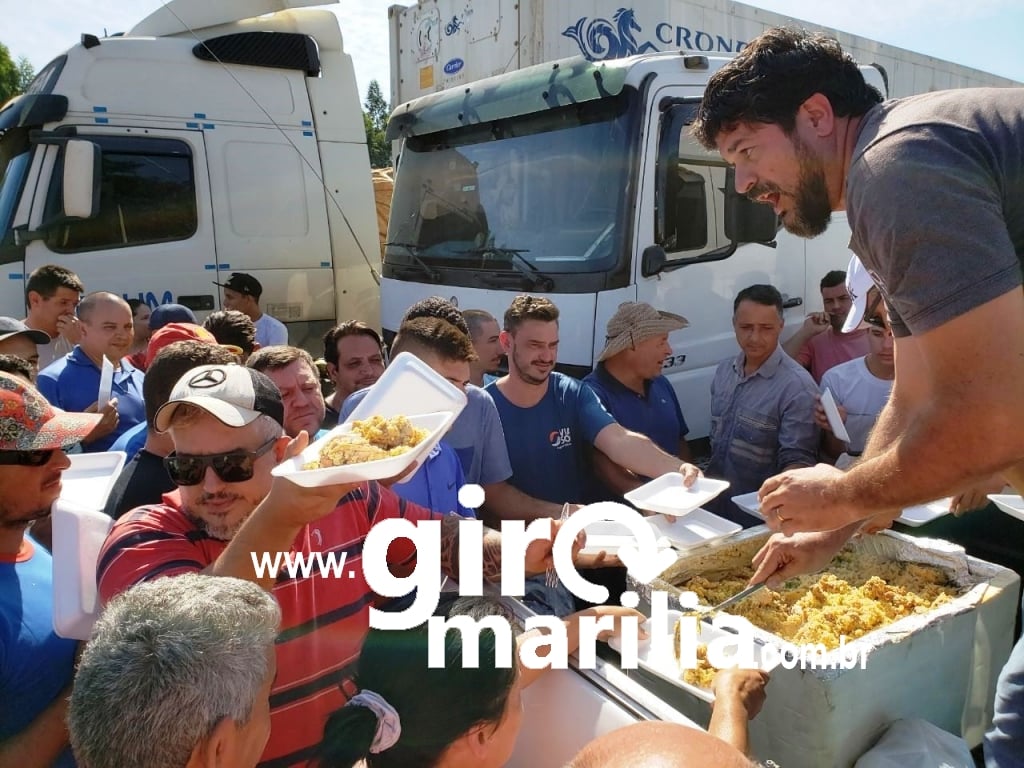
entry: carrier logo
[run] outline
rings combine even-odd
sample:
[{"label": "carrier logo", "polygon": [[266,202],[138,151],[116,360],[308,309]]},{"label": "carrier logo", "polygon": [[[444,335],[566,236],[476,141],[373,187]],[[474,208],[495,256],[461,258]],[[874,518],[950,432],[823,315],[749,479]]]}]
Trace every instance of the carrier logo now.
[{"label": "carrier logo", "polygon": [[459,58],[453,58],[446,63],[443,68],[446,75],[454,75],[462,69],[465,63],[463,59]]},{"label": "carrier logo", "polygon": [[619,8],[611,19],[580,17],[575,24],[563,31],[562,35],[575,41],[584,57],[591,61],[601,61],[667,49],[684,49],[705,52],[738,52],[746,46],[746,42],[662,21],[655,25],[655,43],[649,39],[638,43],[637,35],[644,30],[636,20],[635,11],[631,8]]},{"label": "carrier logo", "polygon": [[571,431],[570,427],[563,427],[552,431],[549,435],[549,441],[552,447],[556,449],[561,449],[572,445]]}]

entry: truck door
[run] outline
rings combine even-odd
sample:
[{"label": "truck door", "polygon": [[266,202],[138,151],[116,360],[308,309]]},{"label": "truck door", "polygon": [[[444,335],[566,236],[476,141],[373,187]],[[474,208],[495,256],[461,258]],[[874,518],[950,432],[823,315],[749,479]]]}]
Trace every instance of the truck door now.
[{"label": "truck door", "polygon": [[215,288],[212,284],[217,265],[214,243],[206,153],[201,131],[139,129],[80,130],[76,138],[94,141],[102,151],[99,209],[94,218],[48,223],[60,209],[62,154],[61,145],[40,145],[39,183],[32,201],[28,230],[37,232],[25,249],[25,275],[41,265],[56,263],[71,269],[82,279],[87,291],[107,290],[154,305],[178,302],[200,314],[215,309]]},{"label": "truck door", "polygon": [[[729,241],[724,214],[726,185],[733,185],[731,172],[718,154],[706,151],[688,134],[699,102],[699,88],[674,85],[654,90],[650,100],[645,151],[647,160],[643,163],[635,258],[638,300],[684,315],[690,322],[689,327],[671,334],[672,353],[665,363],[665,374],[672,380],[690,430],[690,440],[708,435],[710,424],[710,384],[719,361],[739,353],[731,323],[733,298],[748,285],[763,283],[775,285],[793,307],[786,310],[787,325],[803,321],[804,247],[797,239],[787,239],[788,247],[771,247],[755,244],[742,244],[726,258]],[[643,252],[651,245],[661,246],[668,260],[656,274],[645,274]]]}]

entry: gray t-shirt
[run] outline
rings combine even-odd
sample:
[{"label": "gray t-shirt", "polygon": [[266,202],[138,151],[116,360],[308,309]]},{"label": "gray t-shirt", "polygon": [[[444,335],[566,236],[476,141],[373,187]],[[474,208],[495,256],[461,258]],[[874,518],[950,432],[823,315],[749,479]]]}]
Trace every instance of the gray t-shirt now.
[{"label": "gray t-shirt", "polygon": [[[466,388],[467,404],[444,437],[444,442],[456,451],[462,465],[466,483],[485,485],[506,480],[513,475],[499,414],[491,396],[482,389],[469,384]],[[345,421],[370,389],[366,388],[350,395],[345,399],[340,412],[339,421]]]},{"label": "gray t-shirt", "polygon": [[847,213],[852,232],[850,246],[878,283],[891,310],[894,334],[900,336],[929,331],[1021,285],[1024,254],[1024,88],[972,88],[937,92],[885,102],[869,111],[862,120],[847,180]]}]

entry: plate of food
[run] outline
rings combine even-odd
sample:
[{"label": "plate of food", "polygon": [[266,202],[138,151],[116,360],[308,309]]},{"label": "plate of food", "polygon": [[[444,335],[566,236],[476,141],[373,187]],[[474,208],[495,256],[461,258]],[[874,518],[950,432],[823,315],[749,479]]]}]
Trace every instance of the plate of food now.
[{"label": "plate of food", "polygon": [[284,477],[298,485],[312,487],[370,480],[380,480],[398,476],[426,457],[449,428],[456,415],[451,411],[408,416],[376,416],[366,419],[349,421],[339,425],[310,445],[300,454],[276,466],[271,475]]},{"label": "plate of food", "polygon": [[663,475],[625,494],[624,498],[637,508],[668,515],[682,516],[694,511],[723,492],[729,485],[728,481],[699,477],[689,489],[683,485],[682,473],[672,472]]},{"label": "plate of food", "polygon": [[[638,643],[637,665],[709,703],[714,702],[713,681],[717,670],[708,660],[708,645],[715,641],[729,639],[723,650],[727,656],[737,654],[743,641],[738,634],[704,621],[697,622],[696,653],[695,659],[680,660],[681,636],[679,619],[685,614],[675,610],[668,610],[666,614],[666,627],[668,634],[664,642],[656,644],[651,641],[652,620],[642,623],[641,627],[648,632],[648,637]],[[750,659],[757,668],[770,671],[781,661],[781,654],[773,654],[770,661],[765,654],[763,644],[756,641],[748,634],[745,639],[749,644]],[[618,636],[612,636],[608,642],[610,647],[621,653],[621,642]]]},{"label": "plate of food", "polygon": [[991,494],[987,496],[1002,511],[1020,520],[1024,520],[1024,499],[1021,495],[1011,494]]}]

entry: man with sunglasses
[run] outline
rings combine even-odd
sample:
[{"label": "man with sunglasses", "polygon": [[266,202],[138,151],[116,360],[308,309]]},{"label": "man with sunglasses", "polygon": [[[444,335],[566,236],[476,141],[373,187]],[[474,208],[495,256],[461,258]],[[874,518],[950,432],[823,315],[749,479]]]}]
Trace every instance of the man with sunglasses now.
[{"label": "man with sunglasses", "polygon": [[51,506],[61,492],[61,473],[71,465],[63,449],[80,441],[101,420],[98,414],[66,413],[55,409],[29,383],[7,373],[0,373],[0,752],[5,764],[73,766],[65,722],[77,642],[58,637],[53,630],[53,589],[51,556],[28,532],[34,522],[48,518]]},{"label": "man with sunglasses", "polygon": [[[262,759],[283,765],[306,763],[321,738],[326,718],[354,693],[351,677],[374,597],[363,573],[362,546],[370,527],[385,519],[441,520],[441,569],[458,579],[458,516],[441,516],[402,500],[377,482],[306,488],[270,475],[274,465],[299,453],[308,444],[305,432],[293,439],[284,435],[284,407],[279,391],[264,373],[237,365],[205,365],[187,372],[176,384],[167,403],[156,412],[155,427],[171,435],[175,450],[164,463],[178,490],[165,496],[163,504],[138,508],[114,525],[99,557],[97,585],[104,601],[140,582],[171,575],[198,571],[253,580],[276,596],[284,616],[277,646],[278,673],[271,695],[272,733]],[[267,570],[255,571],[262,553],[344,554],[344,572],[280,572],[275,579]],[[482,560],[485,578],[500,575],[500,536],[488,531],[484,537]],[[417,554],[410,539],[396,540],[387,551],[387,567],[408,570]],[[525,567],[529,573],[542,572],[550,562],[549,540],[529,547]]]}]

